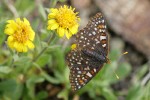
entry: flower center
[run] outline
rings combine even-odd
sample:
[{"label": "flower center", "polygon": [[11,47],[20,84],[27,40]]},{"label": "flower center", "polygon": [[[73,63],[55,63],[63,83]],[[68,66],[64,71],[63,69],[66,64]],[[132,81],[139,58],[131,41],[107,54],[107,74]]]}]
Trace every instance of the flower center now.
[{"label": "flower center", "polygon": [[27,27],[25,26],[27,25],[21,25],[19,26],[18,24],[18,28],[16,32],[15,31],[15,35],[14,33],[13,35],[16,41],[18,41],[20,43],[25,43],[29,38],[29,33],[28,35],[29,32]]},{"label": "flower center", "polygon": [[64,28],[69,28],[75,25],[77,22],[76,22],[78,18],[76,16],[77,13],[74,13],[72,9],[71,8],[69,9],[66,7],[63,8],[61,7],[58,12],[56,16],[56,20],[58,24],[59,23],[60,26]]}]

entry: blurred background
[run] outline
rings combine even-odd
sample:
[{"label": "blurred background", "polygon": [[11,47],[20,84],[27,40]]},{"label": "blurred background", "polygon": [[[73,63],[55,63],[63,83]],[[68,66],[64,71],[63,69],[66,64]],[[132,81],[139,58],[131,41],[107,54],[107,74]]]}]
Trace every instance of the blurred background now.
[{"label": "blurred background", "polygon": [[[150,100],[150,32],[150,0],[82,0],[1,0],[0,3],[0,67],[0,100]],[[43,48],[47,46],[46,42],[49,36],[50,32],[46,30],[47,24],[47,17],[49,8],[53,7],[57,8],[64,5],[73,6],[79,14],[77,15],[81,18],[79,30],[86,26],[88,22],[90,17],[94,16],[96,13],[101,12],[104,16],[106,20],[109,34],[110,36],[110,49],[109,56],[111,63],[104,66],[101,70],[87,85],[77,92],[72,92],[69,81],[69,71],[68,67],[65,62],[65,56],[72,41],[73,40],[61,39],[55,39],[48,48],[33,64],[29,66],[28,62],[38,54],[40,53]],[[14,19],[18,17],[27,18],[30,22],[32,27],[35,31],[36,35],[34,43],[36,44],[35,50],[29,53],[22,54],[18,60],[15,55],[12,56],[10,51],[7,47],[5,43],[7,37],[4,33],[5,24],[8,19]],[[9,66],[12,59],[15,59],[13,66]],[[119,77],[118,80],[113,72],[116,72]],[[127,51],[129,53],[125,55],[122,54]]]}]

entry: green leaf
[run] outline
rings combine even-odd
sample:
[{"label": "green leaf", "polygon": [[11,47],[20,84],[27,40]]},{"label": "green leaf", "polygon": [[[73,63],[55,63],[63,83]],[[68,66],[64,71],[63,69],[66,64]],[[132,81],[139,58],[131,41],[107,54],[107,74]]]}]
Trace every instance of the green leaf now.
[{"label": "green leaf", "polygon": [[45,42],[41,41],[42,48],[48,47],[48,46],[47,42]]},{"label": "green leaf", "polygon": [[26,85],[26,86],[28,90],[28,94],[31,98],[35,98],[35,93],[34,90],[35,92],[35,87],[36,83],[40,83],[44,81],[45,80],[43,76],[35,75],[30,76],[27,80]]},{"label": "green leaf", "polygon": [[39,31],[41,32],[40,37],[41,40],[44,40],[49,38],[51,34],[48,30],[42,29]]},{"label": "green leaf", "polygon": [[130,88],[126,99],[129,100],[142,100],[143,90],[143,88],[139,85],[141,84],[133,84],[135,85]]},{"label": "green leaf", "polygon": [[20,96],[21,97],[23,89],[23,84],[18,83],[14,80],[10,79],[11,80],[7,80],[0,82],[0,92],[3,92],[6,97],[7,95],[7,97],[12,99],[13,100],[19,100]]},{"label": "green leaf", "polygon": [[65,64],[65,58],[64,60],[65,56],[64,58],[64,52],[61,50],[63,49],[57,48],[56,47],[55,51],[52,52],[52,54],[54,57],[55,64],[57,64],[56,67],[57,65],[57,70],[61,72],[65,71],[64,70]]},{"label": "green leaf", "polygon": [[7,74],[11,72],[12,70],[10,67],[6,66],[0,66],[0,73],[5,74]]},{"label": "green leaf", "polygon": [[44,67],[48,62],[49,64],[49,60],[50,62],[52,58],[51,55],[46,54],[42,54],[39,58],[36,63],[41,67]]},{"label": "green leaf", "polygon": [[106,99],[107,100],[117,100],[117,97],[113,94],[113,90],[112,92],[111,90],[107,88],[103,88],[102,93],[102,94]]},{"label": "green leaf", "polygon": [[66,0],[58,0],[61,2],[66,2]]},{"label": "green leaf", "polygon": [[4,30],[6,22],[4,21],[6,20],[4,20],[0,22],[0,45],[1,47],[4,42],[6,37],[6,34],[4,34]]},{"label": "green leaf", "polygon": [[43,72],[42,75],[45,79],[51,83],[55,84],[59,84],[61,82],[59,80],[54,77],[52,77],[46,73]]},{"label": "green leaf", "polygon": [[148,70],[149,67],[148,64],[144,64],[146,65],[141,66],[138,70],[135,76],[136,76],[137,80],[140,81],[142,79],[140,78],[144,78],[143,77]]},{"label": "green leaf", "polygon": [[31,58],[30,58],[26,56],[22,57],[19,57],[15,60],[14,65],[21,67],[19,68],[24,68],[25,69],[31,62]]},{"label": "green leaf", "polygon": [[46,20],[47,18],[47,17],[46,13],[42,4],[42,2],[40,2],[38,6],[39,6],[39,11],[43,19]]},{"label": "green leaf", "polygon": [[59,0],[50,0],[50,4],[52,5],[49,6],[54,7],[55,7],[58,1]]},{"label": "green leaf", "polygon": [[120,54],[121,56],[121,54],[119,50],[111,50],[110,55],[109,53],[109,57],[111,61],[112,63],[112,61],[116,61],[119,57]]},{"label": "green leaf", "polygon": [[143,98],[141,99],[145,100],[148,100],[150,97],[150,80],[145,87],[145,91],[143,93]]},{"label": "green leaf", "polygon": [[61,91],[57,96],[59,98],[63,99],[64,100],[68,100],[68,95],[69,93],[67,89],[65,89]]},{"label": "green leaf", "polygon": [[128,63],[124,63],[126,62],[119,64],[117,69],[116,72],[120,78],[121,79],[123,79],[128,76],[131,71],[131,65]]},{"label": "green leaf", "polygon": [[43,100],[44,98],[44,100],[48,97],[48,93],[45,91],[41,91],[37,93],[36,97],[37,99],[35,100]]},{"label": "green leaf", "polygon": [[24,0],[26,1],[17,0],[15,3],[15,8],[17,9],[21,16],[25,16],[30,14],[33,10],[35,8],[35,4],[34,0]]}]

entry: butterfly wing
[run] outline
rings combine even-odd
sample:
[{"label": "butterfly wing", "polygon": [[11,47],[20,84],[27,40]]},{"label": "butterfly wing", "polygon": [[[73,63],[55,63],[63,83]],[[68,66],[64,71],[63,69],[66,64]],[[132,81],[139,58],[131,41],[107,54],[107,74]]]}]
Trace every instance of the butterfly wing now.
[{"label": "butterfly wing", "polygon": [[76,44],[77,44],[79,48],[81,48],[85,47],[85,48],[89,47],[94,50],[96,48],[100,50],[101,50],[102,47],[104,50],[104,54],[106,54],[107,56],[108,52],[108,48],[109,50],[108,43],[108,39],[109,41],[108,37],[109,38],[107,33],[105,20],[101,13],[97,13],[94,17],[92,17],[90,21],[88,23],[86,27],[78,32],[76,36]]},{"label": "butterfly wing", "polygon": [[84,54],[83,54],[82,50],[87,50],[87,49],[94,52],[99,53],[106,57],[108,53],[108,36],[106,32],[106,27],[103,16],[102,17],[101,13],[98,13],[92,18],[91,19],[85,28],[79,31],[76,36],[76,40],[77,48],[73,50],[70,51],[67,55],[66,60],[68,65],[70,69],[70,73],[69,77],[72,89],[73,90],[75,91],[81,88],[91,80],[102,67],[104,63],[103,62],[99,62],[94,60],[89,57],[88,57]]},{"label": "butterfly wing", "polygon": [[[84,56],[86,55],[83,55],[81,51],[77,50],[72,50],[68,55],[66,59],[69,67],[70,69],[70,73],[69,78],[71,85],[73,91],[75,91],[81,88],[86,84],[93,78],[103,65],[102,63],[98,62],[90,61],[92,60],[87,57]],[[100,67],[95,67],[95,66],[99,66]]]}]

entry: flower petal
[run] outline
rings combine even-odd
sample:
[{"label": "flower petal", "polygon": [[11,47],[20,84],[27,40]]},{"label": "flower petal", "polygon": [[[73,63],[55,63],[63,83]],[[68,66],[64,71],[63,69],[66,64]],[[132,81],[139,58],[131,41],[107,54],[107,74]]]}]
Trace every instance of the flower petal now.
[{"label": "flower petal", "polygon": [[15,30],[12,28],[6,28],[4,31],[5,34],[10,35],[14,34]]},{"label": "flower petal", "polygon": [[65,30],[65,34],[68,40],[71,36],[73,35],[67,31],[69,30]]},{"label": "flower petal", "polygon": [[46,28],[49,30],[55,30],[52,28],[56,28],[55,29],[59,27],[57,26],[59,26],[57,22],[53,20],[52,19],[49,23],[52,23],[47,25],[49,26]]},{"label": "flower petal", "polygon": [[16,41],[15,43],[14,41],[14,48],[17,50],[15,51],[22,52],[22,48],[20,44]]},{"label": "flower petal", "polygon": [[65,32],[65,29],[61,27],[58,28],[58,33],[60,37],[63,37]]},{"label": "flower petal", "polygon": [[7,40],[8,47],[9,46],[12,50],[14,47],[14,40],[13,36],[9,36]]},{"label": "flower petal", "polygon": [[15,20],[17,21],[15,22],[20,24],[21,23],[21,19],[19,18],[18,18]]},{"label": "flower petal", "polygon": [[24,45],[24,44],[17,42],[14,43],[14,48],[19,52],[27,52],[28,51],[27,46]]},{"label": "flower petal", "polygon": [[78,30],[78,24],[76,25],[75,25],[72,27],[68,29],[70,30],[72,34],[76,34]]},{"label": "flower petal", "polygon": [[32,42],[33,41],[35,36],[35,32],[32,30],[30,30],[29,38]]},{"label": "flower petal", "polygon": [[56,23],[56,20],[52,19],[50,20],[48,20],[48,25],[51,24]]},{"label": "flower petal", "polygon": [[49,14],[48,15],[48,19],[50,19],[55,18],[56,14],[52,13],[51,13]]},{"label": "flower petal", "polygon": [[49,10],[53,13],[57,13],[59,11],[57,9],[53,8],[52,8]]},{"label": "flower petal", "polygon": [[15,33],[13,32],[15,32],[17,28],[17,23],[16,25],[15,21],[11,20],[8,20],[7,23],[8,23],[5,28],[4,33],[8,35],[11,35]]},{"label": "flower petal", "polygon": [[59,27],[58,23],[54,23],[51,27],[51,30],[54,30],[58,28]]},{"label": "flower petal", "polygon": [[51,8],[50,11],[52,13],[48,14],[48,19],[55,18],[55,17],[58,12],[58,10],[53,8]]},{"label": "flower petal", "polygon": [[26,46],[22,45],[22,50],[23,52],[27,52],[28,50]]},{"label": "flower petal", "polygon": [[25,45],[30,49],[33,49],[35,47],[33,43],[31,41],[27,41]]},{"label": "flower petal", "polygon": [[30,25],[29,21],[25,18],[23,18],[25,24],[26,23],[28,25]]}]

